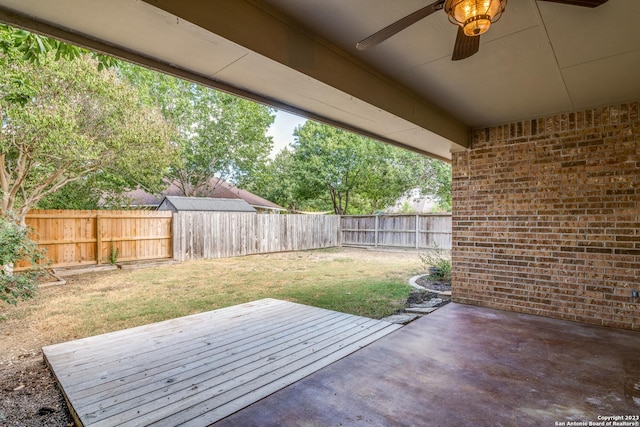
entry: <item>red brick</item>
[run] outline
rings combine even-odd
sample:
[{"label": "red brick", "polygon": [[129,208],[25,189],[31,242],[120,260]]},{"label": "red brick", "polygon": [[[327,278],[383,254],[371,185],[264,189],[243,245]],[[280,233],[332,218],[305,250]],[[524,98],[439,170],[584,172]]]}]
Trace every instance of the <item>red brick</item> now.
[{"label": "red brick", "polygon": [[640,281],[640,157],[640,120],[638,102],[628,103],[501,125],[472,132],[472,149],[453,154],[453,231],[454,301],[640,331],[640,312],[628,296]]}]

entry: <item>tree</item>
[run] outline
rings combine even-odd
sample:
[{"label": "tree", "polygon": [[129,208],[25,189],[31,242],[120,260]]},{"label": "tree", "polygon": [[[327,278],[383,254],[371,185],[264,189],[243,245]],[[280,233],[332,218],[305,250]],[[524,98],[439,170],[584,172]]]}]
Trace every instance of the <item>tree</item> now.
[{"label": "tree", "polygon": [[[140,184],[134,181],[129,181],[122,177],[117,177],[102,171],[97,171],[65,185],[59,190],[42,198],[36,205],[36,209],[69,209],[88,210],[111,209],[120,209],[129,205],[131,200],[125,192],[130,190],[140,185]],[[160,180],[155,188],[161,185]]]},{"label": "tree", "polygon": [[360,213],[374,213],[392,204],[408,190],[420,186],[421,180],[430,172],[431,160],[418,154],[341,130],[307,120],[304,126],[296,128],[293,159],[293,169],[296,175],[295,181],[299,188],[297,192],[298,200],[310,200],[328,196],[335,214]]},{"label": "tree", "polygon": [[64,43],[60,41],[26,31],[17,29],[0,23],[0,54],[2,54],[2,61],[22,61],[35,63],[37,64],[50,53],[55,54],[55,60],[60,60],[62,59],[70,61],[83,56],[90,55],[97,63],[98,70],[113,67],[117,62],[115,58],[105,55],[92,52],[82,48]]},{"label": "tree", "polygon": [[[91,52],[84,49],[42,36],[0,24],[0,66],[4,67],[8,64],[19,62],[30,62],[36,64],[40,64],[42,60],[54,55],[55,60],[72,61],[79,58],[89,56],[95,60],[98,70],[109,68],[118,63],[117,59],[104,55]],[[105,199],[115,201],[124,190],[132,185],[125,177],[112,175],[107,171],[97,171],[74,182],[70,182],[57,191],[44,197],[39,202],[37,207],[46,208],[95,209],[104,205]],[[22,91],[11,93],[14,102],[25,103],[30,99],[32,87],[31,80],[27,79],[16,82],[22,85]]]},{"label": "tree", "polygon": [[302,199],[308,200],[328,196],[335,213],[339,215],[348,214],[350,199],[358,186],[362,183],[372,159],[370,153],[373,142],[361,136],[309,120],[294,131],[295,140],[293,144],[294,152],[294,167],[298,184],[298,196]]},{"label": "tree", "polygon": [[452,205],[452,172],[451,165],[441,161],[424,157],[422,160],[422,164],[419,169],[420,170],[419,181],[421,190],[423,194],[431,195],[434,199],[438,201],[439,208],[445,211],[451,211]]},{"label": "tree", "polygon": [[40,199],[36,206],[37,209],[67,209],[90,210],[97,210],[101,208],[101,203],[102,198],[101,189],[93,184],[93,179],[89,177],[70,182],[65,185],[59,190]]},{"label": "tree", "polygon": [[265,163],[272,147],[271,138],[266,136],[266,131],[275,119],[271,108],[183,80],[131,65],[123,65],[119,71],[160,108],[165,118],[176,126],[178,130],[177,144],[180,152],[180,158],[172,165],[168,178],[177,185],[185,196],[204,196],[225,180],[238,184],[248,183]]},{"label": "tree", "polygon": [[433,194],[436,198],[450,201],[451,174],[449,166],[440,161],[431,159],[419,154],[311,121],[294,130],[295,141],[291,151],[284,151],[268,164],[263,173],[259,174],[250,190],[290,209],[332,211],[338,214],[359,213],[375,213],[395,203],[397,199],[409,190],[419,187],[427,194]]},{"label": "tree", "polygon": [[[30,230],[25,226],[25,214],[41,200],[62,190],[75,190],[66,186],[76,184],[90,176],[110,177],[112,182],[153,184],[159,182],[162,172],[171,159],[172,150],[168,143],[171,130],[158,113],[141,103],[137,92],[116,79],[115,74],[99,71],[114,64],[114,59],[98,54],[88,55],[89,51],[0,24],[0,214],[0,300],[12,304],[32,296],[42,269],[43,253],[29,237]],[[30,264],[30,268],[18,273],[13,272],[14,263],[23,260]]]},{"label": "tree", "polygon": [[[31,298],[35,291],[38,278],[41,272],[40,263],[43,257],[42,251],[38,249],[35,243],[28,238],[29,229],[10,220],[4,216],[0,216],[0,301],[15,305],[18,300]],[[32,268],[19,273],[13,273],[13,264],[22,260],[29,262]]]},{"label": "tree", "polygon": [[409,190],[419,185],[424,163],[425,157],[415,153],[386,144],[374,143],[371,155],[373,160],[370,164],[363,183],[358,192],[365,201],[364,210],[368,213],[375,213],[386,208],[387,206],[394,205],[398,199]]},{"label": "tree", "polygon": [[160,113],[142,102],[137,90],[118,79],[113,71],[98,71],[96,60],[84,55],[72,61],[60,60],[52,52],[41,56],[36,63],[4,57],[0,71],[0,99],[2,126],[0,137],[0,190],[2,197],[0,208],[3,212],[14,211],[23,225],[26,213],[45,197],[54,193],[70,183],[96,173],[106,174],[116,177],[132,187],[138,184],[151,187],[158,185],[173,156],[170,140],[173,130],[163,119]]},{"label": "tree", "polygon": [[292,211],[299,210],[301,207],[297,198],[298,186],[297,178],[294,172],[293,153],[285,149],[278,153],[274,159],[267,161],[264,167],[257,173],[252,181],[244,188]]}]

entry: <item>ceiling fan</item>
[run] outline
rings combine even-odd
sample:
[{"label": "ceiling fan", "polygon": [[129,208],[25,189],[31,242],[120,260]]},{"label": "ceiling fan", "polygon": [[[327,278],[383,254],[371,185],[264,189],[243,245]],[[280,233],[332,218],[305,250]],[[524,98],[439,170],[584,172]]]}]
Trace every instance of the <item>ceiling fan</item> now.
[{"label": "ceiling fan", "polygon": [[[477,53],[479,49],[480,35],[487,31],[492,23],[496,22],[501,16],[505,9],[507,0],[439,0],[395,22],[356,44],[357,50],[367,50],[377,45],[401,31],[439,10],[444,9],[452,23],[458,26],[458,30],[452,57],[454,61],[467,58]],[[609,0],[539,0],[585,7],[597,7]]]}]

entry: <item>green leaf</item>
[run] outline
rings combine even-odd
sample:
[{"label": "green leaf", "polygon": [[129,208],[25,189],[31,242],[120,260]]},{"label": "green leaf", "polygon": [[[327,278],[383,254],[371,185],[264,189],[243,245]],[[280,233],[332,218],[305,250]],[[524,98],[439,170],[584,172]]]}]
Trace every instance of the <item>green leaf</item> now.
[{"label": "green leaf", "polygon": [[[9,185],[19,197],[9,200],[3,199],[1,210],[23,211],[23,206],[30,208],[64,184],[99,175],[117,177],[120,192],[135,189],[138,185],[153,186],[160,182],[175,154],[171,144],[173,127],[162,118],[158,110],[142,104],[140,93],[128,83],[117,78],[114,72],[98,71],[97,62],[86,55],[71,61],[64,59],[55,62],[52,53],[39,63],[16,61],[5,63],[1,70],[9,84],[5,86],[3,115],[6,122],[5,135],[12,137],[2,139],[5,171],[11,171]],[[29,162],[19,163],[18,158],[28,158]],[[24,180],[19,179],[20,174],[27,176]]]}]

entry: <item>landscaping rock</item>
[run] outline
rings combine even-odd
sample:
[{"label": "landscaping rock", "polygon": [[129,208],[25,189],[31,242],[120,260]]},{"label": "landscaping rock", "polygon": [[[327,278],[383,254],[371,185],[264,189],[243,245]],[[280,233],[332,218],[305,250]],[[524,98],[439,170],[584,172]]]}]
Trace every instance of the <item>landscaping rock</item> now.
[{"label": "landscaping rock", "polygon": [[436,307],[442,304],[443,300],[440,298],[433,298],[430,300],[422,303],[416,304],[411,304],[410,307],[419,308],[425,308]]},{"label": "landscaping rock", "polygon": [[436,310],[438,308],[436,307],[409,307],[405,309],[405,312],[409,313],[424,314],[428,314]]},{"label": "landscaping rock", "polygon": [[383,321],[396,324],[402,324],[404,325],[418,318],[419,316],[415,314],[396,314],[380,319]]}]

